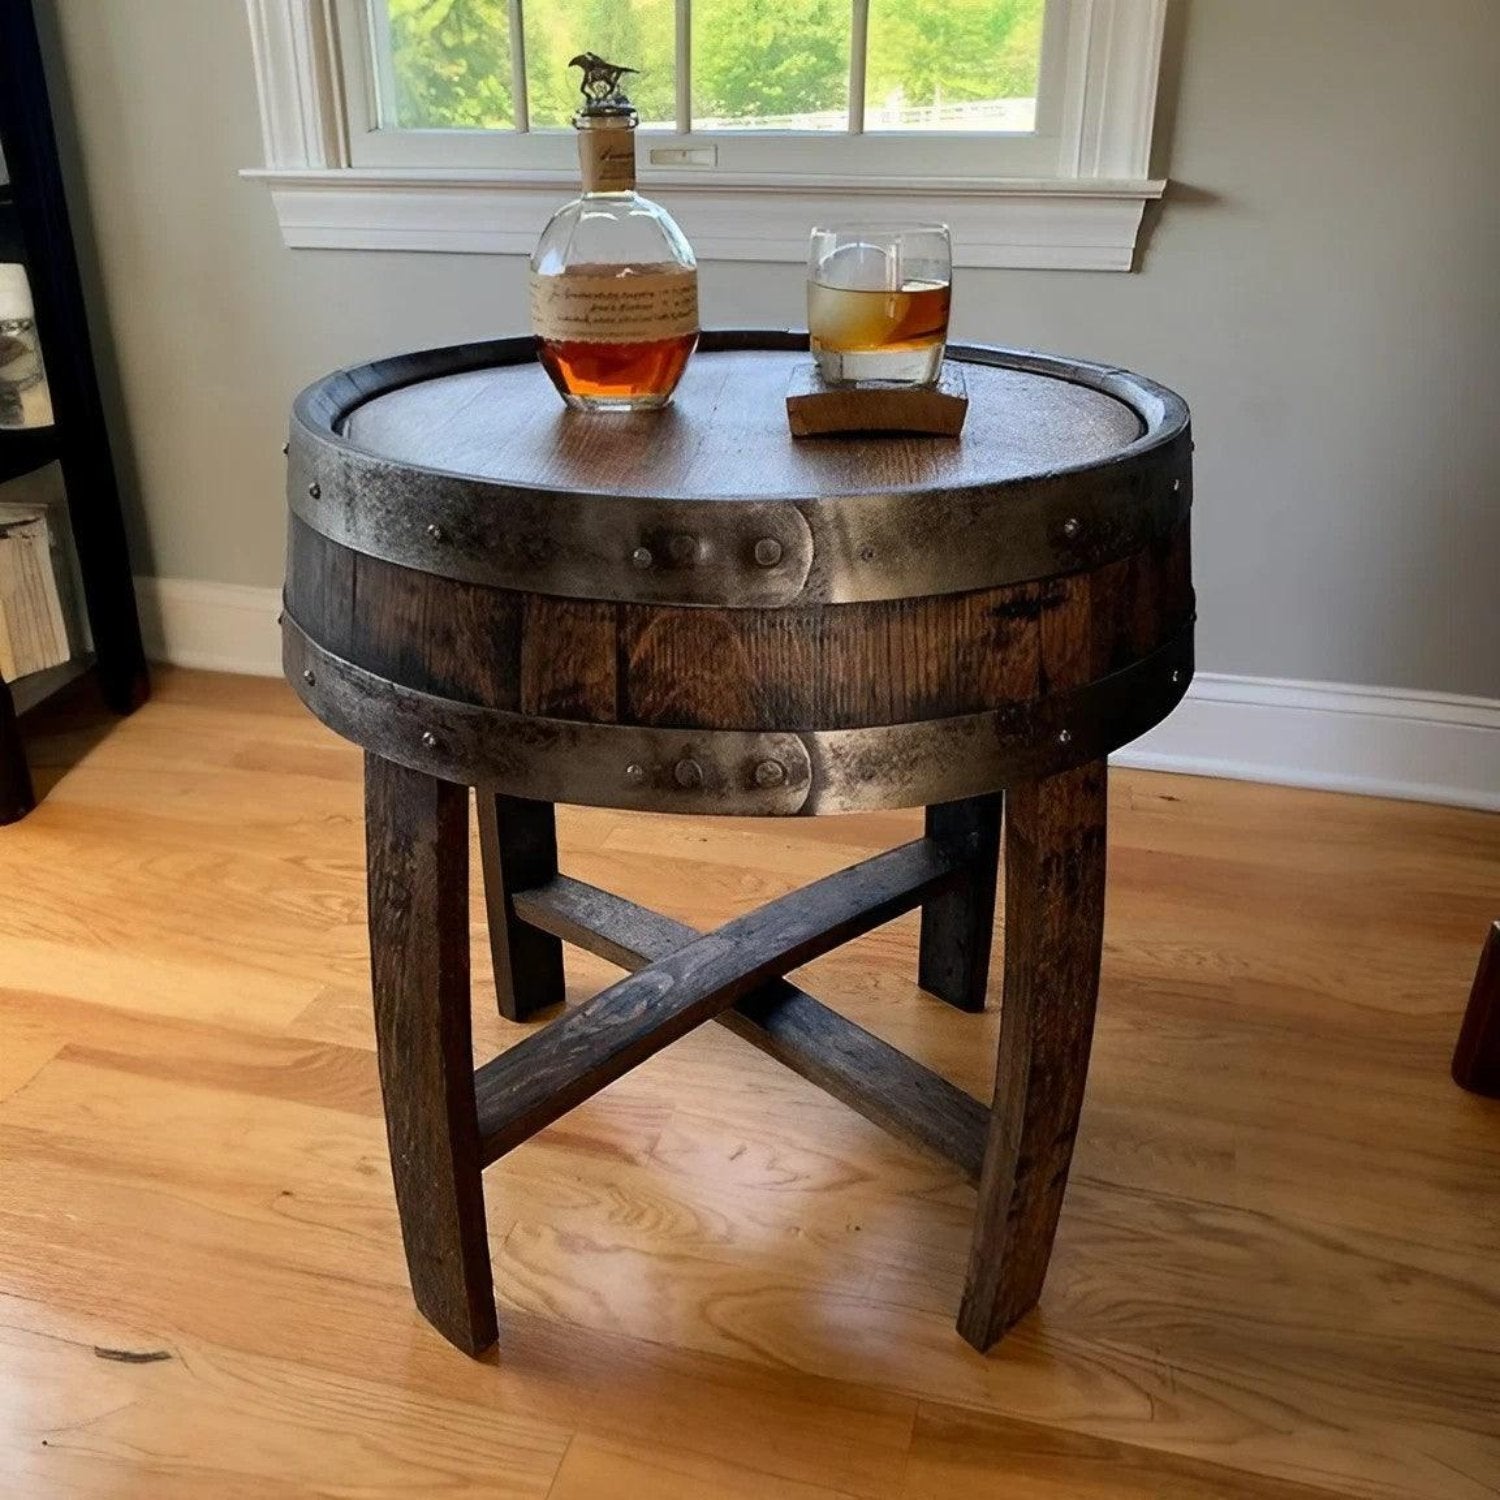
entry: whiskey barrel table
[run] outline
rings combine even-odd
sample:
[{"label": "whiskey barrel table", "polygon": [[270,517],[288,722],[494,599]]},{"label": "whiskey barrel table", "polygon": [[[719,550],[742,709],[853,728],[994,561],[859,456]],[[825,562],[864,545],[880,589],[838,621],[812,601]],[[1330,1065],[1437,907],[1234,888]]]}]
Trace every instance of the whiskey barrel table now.
[{"label": "whiskey barrel table", "polygon": [[[956,346],[971,400],[962,438],[789,439],[782,399],[805,335],[755,332],[706,334],[670,410],[610,417],[563,410],[524,337],[417,354],[331,375],[297,399],[289,444],[290,543],[283,630],[286,674],[313,714],[365,750],[370,935],[378,1053],[397,1202],[417,1306],[451,1342],[474,1354],[497,1338],[480,1171],[679,1036],[713,1018],[913,1145],[950,1160],[979,1190],[960,1333],[983,1351],[1040,1297],[1084,1092],[1099,970],[1105,873],[1106,755],[1169,714],[1192,676],[1189,413],[1178,396],[1121,370],[984,347]],[[554,803],[708,815],[793,816],[924,806],[925,836],[782,898],[707,935],[558,871]],[[1003,826],[1006,918],[1001,1032],[995,1100],[987,1106],[826,1008],[781,975],[908,909],[921,907],[919,984],[968,1012],[984,1007]],[[563,943],[597,952],[633,973],[472,1068],[467,903],[470,787],[475,789],[499,1008],[518,1023],[563,1000]]]}]

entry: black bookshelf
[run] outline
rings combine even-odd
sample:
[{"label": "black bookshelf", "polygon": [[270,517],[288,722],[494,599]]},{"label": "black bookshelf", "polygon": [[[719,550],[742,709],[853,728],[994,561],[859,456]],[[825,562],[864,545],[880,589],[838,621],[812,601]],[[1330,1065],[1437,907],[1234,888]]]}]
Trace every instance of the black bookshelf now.
[{"label": "black bookshelf", "polygon": [[0,687],[0,824],[15,821],[35,805],[23,734],[25,716],[84,675],[95,675],[105,704],[116,713],[129,713],[147,699],[149,685],[117,483],[99,389],[32,0],[0,0],[0,142],[11,181],[0,189],[0,260],[18,260],[26,265],[56,422],[54,427],[0,432],[0,483],[59,462],[93,650],[56,669]]}]

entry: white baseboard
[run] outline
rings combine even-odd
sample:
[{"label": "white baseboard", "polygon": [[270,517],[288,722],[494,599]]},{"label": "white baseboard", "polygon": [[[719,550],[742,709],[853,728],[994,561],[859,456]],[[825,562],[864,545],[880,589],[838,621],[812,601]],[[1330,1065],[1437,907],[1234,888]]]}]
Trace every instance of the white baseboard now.
[{"label": "white baseboard", "polygon": [[1167,720],[1111,758],[1118,765],[1438,803],[1500,811],[1500,700],[1374,687],[1198,673],[1184,702]]},{"label": "white baseboard", "polygon": [[276,622],[281,606],[280,590],[172,578],[136,577],[135,587],[147,655],[152,660],[184,667],[247,675],[279,676],[281,672],[280,634]]},{"label": "white baseboard", "polygon": [[[1500,811],[1500,700],[1382,688],[1198,673],[1185,700],[1167,721],[1111,758],[1117,765],[1431,802]],[[280,674],[279,591],[176,579],[140,578],[136,587],[151,658],[186,667],[268,676]]]}]

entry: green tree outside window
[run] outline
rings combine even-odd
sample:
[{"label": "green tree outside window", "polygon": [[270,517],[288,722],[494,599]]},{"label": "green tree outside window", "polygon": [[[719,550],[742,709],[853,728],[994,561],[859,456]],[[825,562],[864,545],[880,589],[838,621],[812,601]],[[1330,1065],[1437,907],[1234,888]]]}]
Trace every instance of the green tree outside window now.
[{"label": "green tree outside window", "polygon": [[[847,106],[850,29],[849,0],[695,0],[693,106],[698,117],[748,121],[815,114],[836,128]],[[1045,0],[871,0],[866,89],[868,107],[928,108],[965,102],[1034,97],[1036,91]],[[400,128],[512,128],[516,119],[511,89],[509,18],[506,0],[383,0],[389,13],[395,120]],[[675,28],[673,0],[526,0],[523,9],[532,128],[565,127],[578,104],[577,74],[566,65],[573,54],[587,49],[639,68],[628,89],[645,122],[671,123],[675,114]]]}]

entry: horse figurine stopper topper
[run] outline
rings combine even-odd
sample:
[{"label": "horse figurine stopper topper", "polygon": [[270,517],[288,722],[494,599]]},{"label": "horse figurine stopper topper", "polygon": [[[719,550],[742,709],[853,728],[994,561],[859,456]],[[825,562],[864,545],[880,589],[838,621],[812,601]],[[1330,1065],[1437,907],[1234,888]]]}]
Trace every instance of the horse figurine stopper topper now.
[{"label": "horse figurine stopper topper", "polygon": [[571,59],[569,65],[581,68],[583,72],[580,90],[585,100],[585,110],[629,108],[631,103],[620,88],[620,81],[624,74],[636,74],[638,69],[610,63],[593,52],[585,52]]}]

